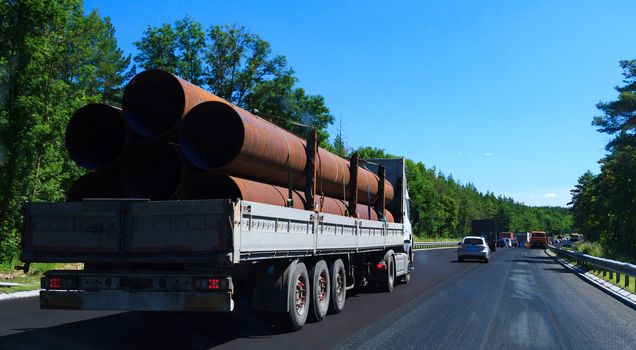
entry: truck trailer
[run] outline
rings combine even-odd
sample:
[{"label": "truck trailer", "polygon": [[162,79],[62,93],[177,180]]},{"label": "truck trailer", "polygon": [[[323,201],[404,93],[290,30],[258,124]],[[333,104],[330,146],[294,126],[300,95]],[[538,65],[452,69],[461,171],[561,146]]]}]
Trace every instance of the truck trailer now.
[{"label": "truck trailer", "polygon": [[491,251],[496,251],[496,246],[497,236],[496,221],[493,219],[484,219],[482,220],[472,220],[471,225],[471,234],[474,236],[483,236],[488,244]]},{"label": "truck trailer", "polygon": [[41,281],[40,304],[42,309],[139,311],[141,318],[149,324],[167,312],[177,315],[186,312],[232,312],[238,303],[246,303],[250,310],[280,312],[291,330],[302,328],[308,318],[317,321],[324,319],[327,312],[338,313],[344,309],[348,289],[370,285],[390,293],[397,281],[409,282],[413,262],[412,239],[404,159],[373,159],[367,167],[383,166],[388,180],[396,190],[395,197],[388,207],[396,222],[375,221],[231,198],[188,200],[107,199],[89,198],[74,202],[42,203],[27,203],[24,209],[25,223],[22,240],[22,260],[28,265],[33,262],[84,263],[83,270],[55,270],[46,272]]}]

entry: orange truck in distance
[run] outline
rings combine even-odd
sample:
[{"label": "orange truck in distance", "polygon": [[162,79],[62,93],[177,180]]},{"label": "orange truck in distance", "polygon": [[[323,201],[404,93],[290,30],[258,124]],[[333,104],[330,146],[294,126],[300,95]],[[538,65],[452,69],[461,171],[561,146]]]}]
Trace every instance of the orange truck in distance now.
[{"label": "orange truck in distance", "polygon": [[544,231],[531,231],[530,234],[529,242],[530,248],[540,247],[544,248],[547,247],[548,241],[548,236],[546,232]]}]

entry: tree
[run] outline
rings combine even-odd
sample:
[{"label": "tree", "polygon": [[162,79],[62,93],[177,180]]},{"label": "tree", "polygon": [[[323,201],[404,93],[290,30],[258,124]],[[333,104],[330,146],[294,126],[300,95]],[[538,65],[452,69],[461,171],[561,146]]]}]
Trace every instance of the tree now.
[{"label": "tree", "polygon": [[175,25],[176,39],[176,48],[178,53],[178,57],[176,70],[176,74],[197,86],[203,84],[204,80],[205,69],[202,58],[202,54],[205,47],[205,33],[200,23],[195,21],[190,16],[186,16],[184,19],[176,21]]},{"label": "tree", "polygon": [[345,142],[342,124],[342,118],[339,118],[338,131],[335,137],[333,145],[334,151],[335,154],[344,157],[348,155],[348,147]]},{"label": "tree", "polygon": [[40,0],[22,1],[2,1],[0,8],[0,61],[5,63],[1,75],[1,91],[6,92],[0,107],[0,140],[7,154],[0,166],[0,259],[9,259],[17,253],[18,243],[18,230],[21,225],[21,206],[25,201],[62,200],[71,180],[83,172],[70,161],[64,148],[64,131],[69,118],[76,109],[89,102],[114,102],[120,94],[125,77],[123,71],[127,68],[130,58],[124,57],[116,44],[113,28],[108,19],[102,19],[95,11],[85,16],[81,0],[51,1]]},{"label": "tree", "polygon": [[298,81],[284,56],[272,54],[270,44],[259,36],[251,33],[244,26],[214,25],[204,32],[200,23],[188,16],[172,25],[166,23],[159,27],[148,27],[142,39],[135,43],[140,53],[134,59],[144,69],[156,68],[166,70],[202,87],[234,104],[249,110],[255,111],[272,122],[304,137],[311,128],[317,128],[321,146],[327,146],[328,134],[325,128],[334,122],[322,96],[307,94],[304,89],[296,86]]},{"label": "tree", "polygon": [[617,100],[597,103],[597,107],[603,112],[602,116],[594,117],[592,124],[598,127],[598,131],[615,136],[607,145],[608,154],[599,161],[601,167],[599,175],[594,175],[589,172],[583,174],[573,192],[572,208],[575,226],[590,239],[600,241],[613,257],[636,261],[636,60],[625,60],[620,62],[620,66],[623,70],[624,86],[616,87],[618,94]]},{"label": "tree", "polygon": [[141,40],[134,43],[139,51],[138,55],[133,59],[145,69],[159,69],[171,72],[176,73],[179,60],[176,51],[178,46],[177,37],[171,25],[164,23],[161,27],[155,28],[150,26],[144,31],[144,35]]}]

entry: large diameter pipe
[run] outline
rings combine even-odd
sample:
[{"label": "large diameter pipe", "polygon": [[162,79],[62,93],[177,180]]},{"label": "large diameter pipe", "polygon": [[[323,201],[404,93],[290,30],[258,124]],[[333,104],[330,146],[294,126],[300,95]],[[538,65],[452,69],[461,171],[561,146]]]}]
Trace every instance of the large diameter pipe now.
[{"label": "large diameter pipe", "polygon": [[119,181],[113,174],[104,172],[91,172],[84,175],[75,181],[67,193],[67,200],[72,202],[75,201],[80,201],[85,198],[123,198],[127,197]]},{"label": "large diameter pipe", "polygon": [[[288,189],[281,187],[262,183],[218,173],[203,172],[193,176],[183,183],[175,198],[182,199],[241,199],[249,201],[282,206],[288,206]],[[340,200],[328,197],[319,202],[318,210],[322,212],[344,216],[347,209],[346,203]],[[358,205],[358,217],[363,219],[378,220],[378,216],[375,210],[364,205]],[[304,209],[305,198],[303,193],[299,191],[292,191],[293,208]],[[386,221],[393,222],[393,217],[390,212],[385,211]]]},{"label": "large diameter pipe", "polygon": [[192,169],[184,159],[178,145],[155,139],[145,139],[130,146],[122,159],[120,167],[120,178],[122,185],[128,196],[135,198],[148,198],[152,200],[163,200],[171,198],[178,188],[182,181],[192,173]]},{"label": "large diameter pipe", "polygon": [[[193,108],[181,123],[179,131],[179,141],[185,157],[196,167],[207,170],[215,170],[238,176],[276,185],[288,187],[291,178],[294,189],[303,189],[305,185],[304,173],[307,160],[305,140],[271,123],[240,108],[227,103],[213,101],[202,103]],[[319,147],[316,161],[317,169],[317,193],[346,200],[350,178],[349,161]],[[372,204],[377,200],[379,177],[366,169],[358,168],[358,201],[363,204]],[[394,195],[394,190],[389,182],[385,180],[385,198],[387,203],[391,201]]]},{"label": "large diameter pipe", "polygon": [[147,70],[133,77],[126,87],[123,96],[122,105],[125,118],[131,128],[138,133],[148,137],[165,136],[171,133],[181,119],[196,105],[205,101],[226,101],[221,98],[206,91],[170,73],[159,70]]},{"label": "large diameter pipe", "polygon": [[111,166],[119,160],[128,142],[132,139],[133,133],[128,130],[120,109],[106,104],[89,104],[75,111],[66,127],[65,144],[71,158],[80,166],[90,170],[97,170]]}]

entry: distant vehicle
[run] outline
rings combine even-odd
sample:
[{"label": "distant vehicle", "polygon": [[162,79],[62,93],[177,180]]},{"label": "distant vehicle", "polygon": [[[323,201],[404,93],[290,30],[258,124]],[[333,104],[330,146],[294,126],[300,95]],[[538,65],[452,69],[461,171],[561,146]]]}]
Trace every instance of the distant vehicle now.
[{"label": "distant vehicle", "polygon": [[579,240],[579,235],[575,233],[574,233],[572,234],[571,235],[571,241],[575,242]]},{"label": "distant vehicle", "polygon": [[512,240],[509,238],[504,238],[504,242],[506,243],[506,247],[510,248],[511,246],[512,248]]},{"label": "distant vehicle", "polygon": [[515,236],[514,232],[501,232],[498,237],[504,239],[507,238],[511,240],[512,240],[516,237]]},{"label": "distant vehicle", "polygon": [[482,220],[472,220],[471,225],[471,235],[474,237],[483,237],[488,245],[491,251],[496,251],[497,232],[496,225],[496,221],[493,219],[484,219]]},{"label": "distant vehicle", "polygon": [[465,236],[459,245],[458,252],[458,261],[462,262],[466,259],[478,259],[485,263],[488,263],[490,255],[490,249],[487,243],[485,238],[480,236]]},{"label": "distant vehicle", "polygon": [[544,248],[547,246],[548,242],[548,236],[546,232],[542,231],[532,231],[528,234],[530,234],[529,242],[530,244],[530,248],[540,247]]},{"label": "distant vehicle", "polygon": [[496,247],[499,248],[505,248],[507,246],[505,240],[501,238],[497,240]]},{"label": "distant vehicle", "polygon": [[516,239],[511,241],[512,245],[512,247],[518,247],[519,245],[519,243]]}]

